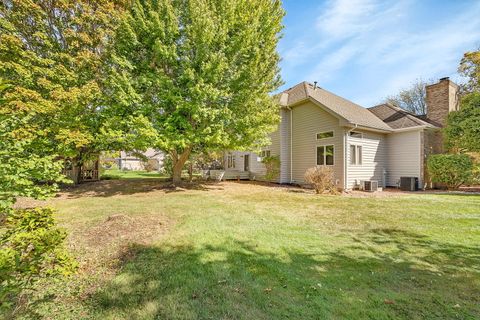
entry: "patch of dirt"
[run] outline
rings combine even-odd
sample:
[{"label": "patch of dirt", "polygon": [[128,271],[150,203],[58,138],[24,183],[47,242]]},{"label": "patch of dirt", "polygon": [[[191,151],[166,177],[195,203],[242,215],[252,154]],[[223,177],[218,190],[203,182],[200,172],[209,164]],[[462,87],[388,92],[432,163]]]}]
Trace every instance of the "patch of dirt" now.
[{"label": "patch of dirt", "polygon": [[79,260],[81,272],[91,273],[102,272],[109,273],[114,272],[124,263],[119,259],[126,256],[125,254],[131,246],[138,245],[148,245],[165,235],[173,222],[161,215],[154,214],[129,216],[121,214],[115,214],[109,216],[103,221],[91,227],[84,227],[71,233],[69,243]]}]

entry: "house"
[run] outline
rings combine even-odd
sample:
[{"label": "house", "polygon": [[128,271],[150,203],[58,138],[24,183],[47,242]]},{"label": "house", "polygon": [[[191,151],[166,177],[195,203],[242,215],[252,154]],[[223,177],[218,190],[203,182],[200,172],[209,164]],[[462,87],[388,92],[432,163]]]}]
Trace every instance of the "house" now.
[{"label": "house", "polygon": [[425,160],[429,154],[442,152],[443,146],[441,129],[449,112],[458,109],[458,86],[447,78],[443,78],[437,83],[426,87],[427,114],[422,116],[415,115],[388,104],[383,104],[369,108],[364,108],[313,84],[302,82],[278,95],[280,107],[281,120],[277,130],[271,134],[271,144],[258,153],[237,151],[227,152],[225,156],[226,178],[237,177],[241,178],[260,179],[265,175],[265,167],[262,161],[262,156],[275,155],[280,157],[280,175],[277,182],[303,184],[305,171],[309,168],[318,165],[325,165],[333,168],[337,186],[342,189],[352,189],[358,187],[362,180],[377,180],[380,187],[398,186],[401,177],[405,176],[418,178],[420,187],[425,187]]},{"label": "house", "polygon": [[120,157],[114,160],[118,163],[117,164],[119,169],[124,170],[144,170],[149,169],[158,171],[163,168],[164,156],[163,152],[152,148],[148,148],[145,152],[132,152],[120,151]]}]

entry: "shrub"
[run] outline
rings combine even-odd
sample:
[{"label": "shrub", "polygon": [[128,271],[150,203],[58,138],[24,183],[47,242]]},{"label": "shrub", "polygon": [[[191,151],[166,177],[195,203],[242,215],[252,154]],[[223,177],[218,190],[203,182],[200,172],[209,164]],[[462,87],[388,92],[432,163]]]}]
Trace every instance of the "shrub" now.
[{"label": "shrub", "polygon": [[144,167],[145,171],[150,172],[158,170],[159,164],[158,166],[158,161],[155,159],[148,159],[148,160],[144,162]]},{"label": "shrub", "polygon": [[473,167],[472,174],[472,184],[476,185],[480,185],[480,163],[475,163]]},{"label": "shrub", "polygon": [[280,175],[280,160],[279,156],[267,156],[262,159],[262,163],[264,163],[266,170],[265,178],[269,181],[274,181],[278,179]]},{"label": "shrub", "polygon": [[172,176],[173,170],[173,162],[171,157],[168,153],[164,156],[163,163],[161,170],[161,173],[168,175],[170,177]]},{"label": "shrub", "polygon": [[22,296],[22,301],[32,293],[32,285],[40,278],[62,274],[66,275],[72,273],[76,267],[76,263],[68,254],[63,245],[66,235],[64,231],[56,227],[53,217],[53,210],[49,208],[35,208],[37,209],[15,210],[8,214],[1,223],[0,235],[0,313],[6,314],[11,313],[13,308]]},{"label": "shrub", "polygon": [[450,189],[456,189],[463,184],[469,183],[472,178],[473,163],[470,157],[464,154],[440,154],[438,155],[433,155],[428,158],[427,165],[428,172],[432,182],[445,184]]},{"label": "shrub", "polygon": [[317,194],[321,194],[327,191],[333,194],[337,193],[337,189],[335,185],[335,181],[334,172],[332,168],[325,166],[317,166],[308,169],[305,173],[304,177],[306,182],[312,184]]}]

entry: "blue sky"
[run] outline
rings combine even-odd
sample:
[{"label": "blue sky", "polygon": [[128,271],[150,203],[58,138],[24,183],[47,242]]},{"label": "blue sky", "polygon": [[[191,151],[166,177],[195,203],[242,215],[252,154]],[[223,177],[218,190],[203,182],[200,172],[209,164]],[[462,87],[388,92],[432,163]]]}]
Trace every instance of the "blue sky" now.
[{"label": "blue sky", "polygon": [[305,80],[310,82],[318,81],[319,86],[368,108],[380,102],[387,96],[393,94],[406,87],[419,78],[426,80],[449,76],[455,81],[462,81],[457,74],[458,64],[464,52],[480,48],[480,0],[449,1],[445,0],[400,1],[380,0],[329,0],[325,1],[295,0],[284,0],[283,4],[286,11],[284,35],[279,46],[279,51],[282,58],[281,71],[285,85],[280,89],[285,89]]}]

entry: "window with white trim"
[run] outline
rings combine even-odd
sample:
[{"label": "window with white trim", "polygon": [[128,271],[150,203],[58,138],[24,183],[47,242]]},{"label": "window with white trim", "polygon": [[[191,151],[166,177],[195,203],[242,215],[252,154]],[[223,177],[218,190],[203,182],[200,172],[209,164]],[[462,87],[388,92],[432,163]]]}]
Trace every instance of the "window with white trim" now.
[{"label": "window with white trim", "polygon": [[350,145],[350,164],[353,165],[361,165],[362,163],[362,146],[360,145]]},{"label": "window with white trim", "polygon": [[228,154],[227,157],[227,168],[235,168],[235,155],[233,154]]},{"label": "window with white trim", "polygon": [[349,133],[350,137],[355,138],[363,138],[363,133],[361,132],[352,131],[350,132]]},{"label": "window with white trim", "polygon": [[321,132],[316,134],[316,139],[319,140],[333,137],[334,136],[334,132],[332,131],[328,131],[326,132]]},{"label": "window with white trim", "polygon": [[269,150],[264,150],[260,152],[260,158],[270,157],[271,153],[271,151]]},{"label": "window with white trim", "polygon": [[334,146],[332,145],[327,145],[323,146],[317,146],[317,165],[327,165],[331,166],[334,165]]}]

